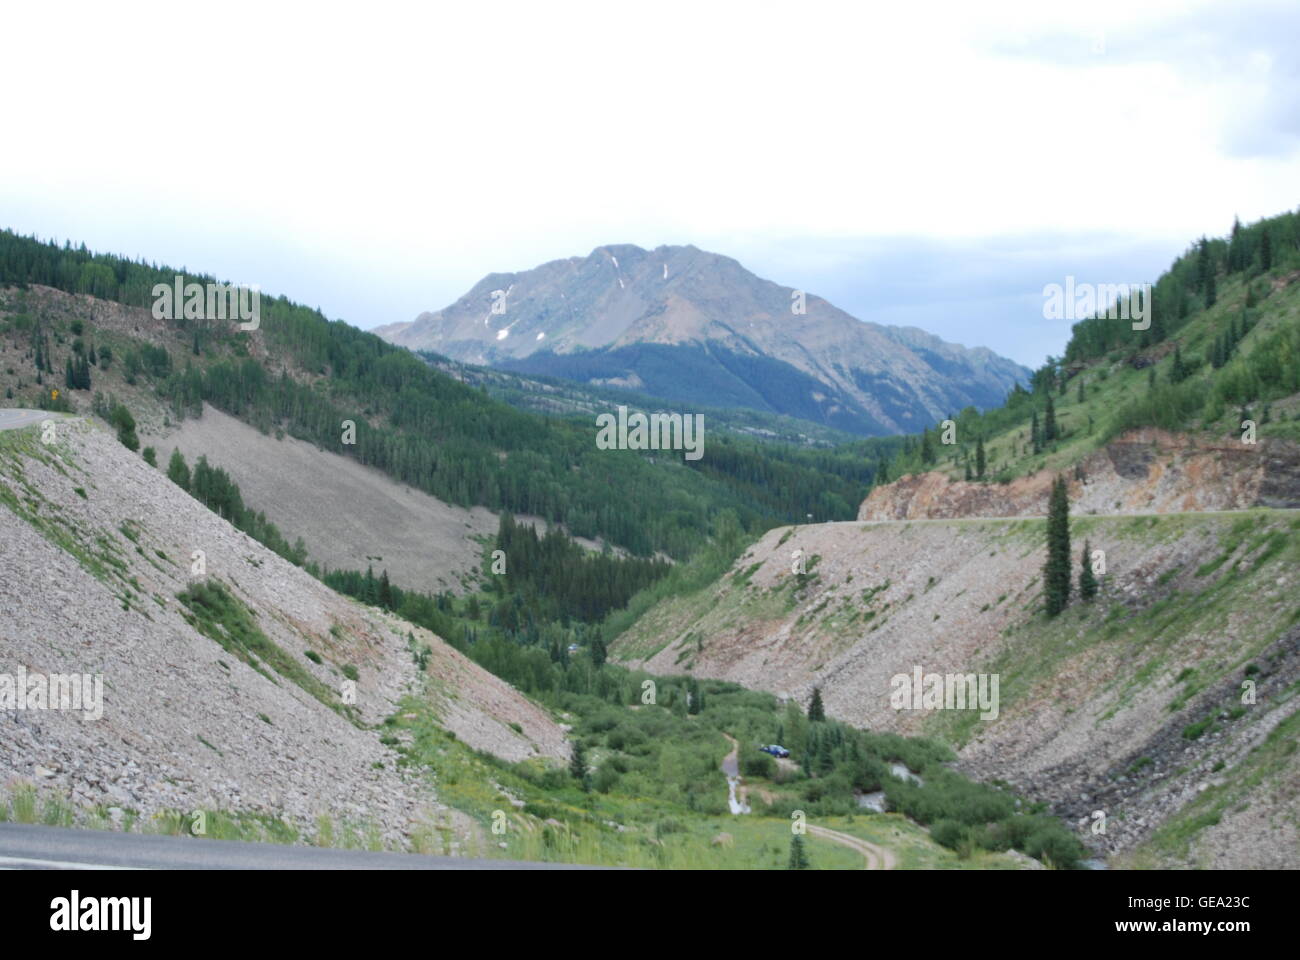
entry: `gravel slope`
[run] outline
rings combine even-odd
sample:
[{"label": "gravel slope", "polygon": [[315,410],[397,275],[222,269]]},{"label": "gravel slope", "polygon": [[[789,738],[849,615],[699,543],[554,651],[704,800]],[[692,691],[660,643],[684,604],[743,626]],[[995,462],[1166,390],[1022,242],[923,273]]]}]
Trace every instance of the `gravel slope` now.
[{"label": "gravel slope", "polygon": [[[101,426],[78,419],[60,426],[57,446],[44,449],[31,431],[0,434],[0,672],[103,674],[104,717],[92,722],[69,710],[0,712],[0,786],[30,780],[80,803],[142,811],[210,809],[262,812],[313,830],[317,815],[364,820],[381,826],[386,842],[399,844],[413,826],[445,814],[427,783],[398,772],[393,752],[379,742],[379,732],[359,728],[295,683],[264,666],[272,681],[187,624],[176,596],[191,581],[190,558],[195,549],[206,553],[207,578],[220,581],[251,610],[259,629],[334,695],[340,691],[345,665],[359,670],[355,704],[363,727],[377,724],[393,712],[400,697],[420,689],[406,637],[409,632],[432,647],[430,696],[445,725],[470,745],[515,761],[532,756],[567,758],[563,732],[541,708],[425,631],[340,596],[227,524],[124,448]],[[304,656],[309,649],[323,658],[321,665]]]},{"label": "gravel slope", "polygon": [[141,443],[156,446],[159,465],[165,467],[173,449],[179,448],[191,466],[204,454],[212,465],[226,469],[238,484],[246,502],[267,515],[291,541],[300,536],[306,543],[312,559],[334,569],[388,569],[391,580],[403,587],[423,592],[458,591],[460,579],[477,568],[482,548],[474,536],[494,536],[499,522],[495,514],[483,507],[468,509],[451,506],[423,492],[392,480],[381,472],[288,436],[280,440],[205,404],[201,419],[188,419],[167,436],[141,438]]}]

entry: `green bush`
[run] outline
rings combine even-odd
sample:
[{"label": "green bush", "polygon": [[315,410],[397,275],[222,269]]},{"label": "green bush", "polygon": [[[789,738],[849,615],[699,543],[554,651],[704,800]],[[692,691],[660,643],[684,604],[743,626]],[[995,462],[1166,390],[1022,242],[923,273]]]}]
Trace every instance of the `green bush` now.
[{"label": "green bush", "polygon": [[1022,850],[1030,856],[1058,867],[1068,869],[1076,868],[1085,853],[1082,844],[1059,823],[1047,823],[1035,830],[1027,839]]},{"label": "green bush", "polygon": [[769,779],[774,777],[777,769],[777,765],[774,758],[770,755],[756,750],[742,752],[740,767],[741,774],[748,777],[759,777]]},{"label": "green bush", "polygon": [[956,849],[967,835],[967,828],[962,824],[954,820],[944,819],[935,822],[930,828],[931,837],[935,842],[950,849]]}]

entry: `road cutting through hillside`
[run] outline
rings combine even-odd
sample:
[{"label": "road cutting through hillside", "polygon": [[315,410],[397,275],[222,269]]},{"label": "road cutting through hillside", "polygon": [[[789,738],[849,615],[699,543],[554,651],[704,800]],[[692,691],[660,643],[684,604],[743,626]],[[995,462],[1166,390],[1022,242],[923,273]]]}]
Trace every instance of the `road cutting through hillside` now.
[{"label": "road cutting through hillside", "polygon": [[[864,857],[864,870],[893,869],[897,866],[897,856],[890,850],[845,833],[809,824],[806,829],[812,834],[850,848]],[[738,759],[738,742],[726,733],[722,734],[733,747],[723,760],[721,768],[729,783],[729,805],[733,814],[750,813],[750,807],[747,801],[748,793],[739,774]]]},{"label": "road cutting through hillside", "polygon": [[45,411],[15,408],[0,409],[0,431],[5,430],[18,429],[24,427],[38,425],[43,419],[52,419],[51,414]]}]

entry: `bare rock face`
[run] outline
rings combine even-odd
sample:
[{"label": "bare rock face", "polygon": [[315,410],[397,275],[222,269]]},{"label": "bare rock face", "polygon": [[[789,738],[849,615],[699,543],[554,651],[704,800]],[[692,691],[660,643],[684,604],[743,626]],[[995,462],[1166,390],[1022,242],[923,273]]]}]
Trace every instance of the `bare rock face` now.
[{"label": "bare rock face", "polygon": [[490,274],[458,300],[437,311],[421,313],[413,322],[380,327],[373,332],[398,345],[437,352],[462,362],[496,366],[523,373],[559,376],[596,385],[626,386],[675,401],[770,410],[868,435],[907,432],[970,404],[985,409],[1000,404],[1012,385],[1026,381],[1029,371],[985,348],[965,348],[919,330],[860,321],[823,299],[759,278],[733,259],[689,246],[663,246],[650,250],[623,244],[598,247],[587,256],[549,262],[528,271]]},{"label": "bare rock face", "polygon": [[[1251,446],[1234,439],[1196,437],[1149,429],[1132,431],[1086,457],[1077,471],[1066,472],[1073,511],[1077,515],[1097,515],[1246,509],[1254,507],[1300,508],[1300,446],[1285,440],[1263,439]],[[1044,516],[1055,471],[1045,470],[1004,484],[953,481],[939,471],[907,476],[872,491],[860,508],[858,518],[865,521],[1033,516]]]}]

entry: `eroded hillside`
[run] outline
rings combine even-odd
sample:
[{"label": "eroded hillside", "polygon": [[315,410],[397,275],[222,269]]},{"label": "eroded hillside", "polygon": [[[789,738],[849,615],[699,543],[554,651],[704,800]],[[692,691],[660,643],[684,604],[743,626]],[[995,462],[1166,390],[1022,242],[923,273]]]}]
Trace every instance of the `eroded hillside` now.
[{"label": "eroded hillside", "polygon": [[[1119,514],[1248,509],[1254,507],[1300,508],[1300,445],[1284,439],[1259,438],[1255,443],[1243,443],[1239,437],[1179,434],[1149,428],[1131,431],[1088,455],[1066,474],[1075,514]],[[983,483],[951,479],[944,470],[908,475],[890,484],[874,488],[859,509],[859,520],[903,520],[977,517],[1045,516],[1049,492],[1057,471],[1046,469],[1002,483]]]},{"label": "eroded hillside", "polygon": [[[1146,862],[1241,867],[1295,865],[1300,765],[1296,753],[1300,628],[1296,573],[1300,552],[1300,513],[1260,509],[1248,512],[1076,518],[1072,525],[1076,563],[1085,538],[1106,556],[1100,596],[1050,622],[1040,612],[1045,520],[991,519],[812,525],[768,531],[719,582],[691,596],[664,601],[640,619],[613,647],[616,657],[659,673],[693,672],[791,695],[805,704],[819,685],[829,715],[874,729],[937,735],[958,746],[961,766],[985,780],[1005,780],[1082,825],[1099,808],[1107,815],[1107,833],[1085,837],[1096,849]],[[890,679],[919,667],[926,673],[999,675],[998,715],[981,721],[979,711],[895,710]],[[1255,683],[1256,703],[1242,704],[1242,683]]]},{"label": "eroded hillside", "polygon": [[[10,787],[27,780],[78,805],[109,811],[114,821],[170,811],[213,810],[283,822],[306,834],[316,834],[321,818],[374,832],[386,847],[405,848],[413,833],[448,817],[428,779],[400,769],[382,722],[412,696],[464,743],[508,759],[568,759],[564,734],[547,713],[427,631],[342,597],[227,524],[89,420],[61,418],[53,445],[44,445],[35,428],[0,434],[0,672],[100,674],[103,678],[103,718],[91,721],[70,710],[8,711],[0,721],[0,782]],[[196,551],[201,552],[206,573],[194,575]]]},{"label": "eroded hillside", "polygon": [[483,507],[455,507],[343,456],[286,435],[269,435],[206,404],[200,418],[187,418],[174,431],[154,441],[148,433],[142,441],[157,446],[159,463],[166,464],[173,450],[180,449],[191,465],[201,456],[232,473],[245,496],[281,528],[303,538],[313,559],[332,569],[387,571],[398,585],[423,592],[460,591],[462,584],[476,575],[482,554],[481,538],[495,536],[500,518]]}]

